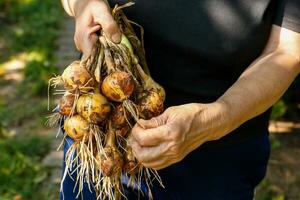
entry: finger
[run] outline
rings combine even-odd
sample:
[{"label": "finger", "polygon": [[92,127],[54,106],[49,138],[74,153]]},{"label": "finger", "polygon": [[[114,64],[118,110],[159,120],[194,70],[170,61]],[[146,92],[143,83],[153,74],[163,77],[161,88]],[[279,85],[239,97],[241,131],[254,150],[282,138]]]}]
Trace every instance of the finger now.
[{"label": "finger", "polygon": [[89,57],[92,51],[93,46],[98,37],[97,36],[95,33],[93,34],[92,34],[88,37],[83,38],[82,43],[81,50],[83,53],[85,57]]},{"label": "finger", "polygon": [[152,118],[149,120],[140,119],[138,122],[138,124],[139,124],[147,129],[149,128],[153,128],[164,125],[165,124],[167,120],[165,119],[167,119],[165,115],[163,114],[157,117]]},{"label": "finger", "polygon": [[90,35],[96,32],[101,29],[101,25],[97,24],[95,25],[94,25],[89,29],[88,34]]},{"label": "finger", "polygon": [[163,113],[163,114],[157,117],[147,120],[140,119],[136,124],[132,130],[132,132],[131,136],[135,138],[135,140],[137,140],[141,146],[155,146],[164,141],[165,139],[166,134],[168,134],[168,127],[164,126],[167,120],[167,114]]},{"label": "finger", "polygon": [[134,156],[136,157],[139,162],[144,163],[148,163],[153,161],[158,160],[162,158],[165,152],[166,146],[166,144],[162,144],[158,146],[154,147],[143,147],[138,144],[139,143],[134,140],[132,140],[131,145]]},{"label": "finger", "polygon": [[102,26],[104,32],[108,38],[112,40],[113,42],[118,43],[121,41],[121,33],[116,22],[113,18],[111,14],[110,10],[107,5],[103,2],[102,6],[98,9],[94,10],[93,13],[94,21]]},{"label": "finger", "polygon": [[156,128],[144,129],[139,125],[137,123],[132,129],[130,137],[134,138],[138,143],[141,146],[145,147],[149,147],[156,146],[166,141],[166,137],[169,131],[167,126],[160,126]]},{"label": "finger", "polygon": [[90,54],[92,50],[92,48],[98,37],[97,36],[95,33],[97,31],[102,27],[100,25],[96,25],[92,27],[87,27],[83,28],[87,31],[79,30],[77,28],[77,30],[75,34],[74,39],[76,47],[79,51],[83,52],[84,56],[84,57],[88,57]]}]

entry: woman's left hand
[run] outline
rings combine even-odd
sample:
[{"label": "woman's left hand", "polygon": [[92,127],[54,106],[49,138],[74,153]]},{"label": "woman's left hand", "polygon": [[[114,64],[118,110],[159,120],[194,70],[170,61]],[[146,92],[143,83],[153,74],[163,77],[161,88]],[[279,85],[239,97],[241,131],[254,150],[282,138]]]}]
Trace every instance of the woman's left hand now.
[{"label": "woman's left hand", "polygon": [[[198,104],[194,103],[171,107],[165,110],[165,112],[159,116],[148,120],[141,120],[135,125],[129,138],[129,143],[132,147],[135,157],[146,167],[158,170],[169,166],[182,160],[185,156],[205,142],[218,139],[225,135],[227,128],[227,122],[229,118],[226,116],[226,109],[225,104],[218,102],[206,104]],[[145,128],[144,130],[141,125]]]}]

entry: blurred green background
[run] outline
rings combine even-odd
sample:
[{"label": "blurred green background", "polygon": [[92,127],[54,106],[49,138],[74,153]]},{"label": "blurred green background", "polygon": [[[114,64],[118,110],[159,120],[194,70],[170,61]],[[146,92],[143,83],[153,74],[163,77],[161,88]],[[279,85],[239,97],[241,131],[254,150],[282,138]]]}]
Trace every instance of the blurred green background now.
[{"label": "blurred green background", "polygon": [[[0,0],[0,7],[0,139],[0,200],[52,200],[58,198],[59,185],[53,181],[53,174],[59,177],[59,169],[55,171],[44,162],[45,158],[53,152],[53,139],[56,131],[45,126],[46,117],[49,113],[47,109],[47,86],[49,78],[59,72],[57,65],[62,57],[57,56],[58,46],[64,35],[66,17],[63,12],[59,0]],[[300,122],[300,78],[298,77],[284,97],[274,106],[270,129],[271,133],[272,153],[267,176],[257,189],[257,200],[295,200],[300,199]]]}]

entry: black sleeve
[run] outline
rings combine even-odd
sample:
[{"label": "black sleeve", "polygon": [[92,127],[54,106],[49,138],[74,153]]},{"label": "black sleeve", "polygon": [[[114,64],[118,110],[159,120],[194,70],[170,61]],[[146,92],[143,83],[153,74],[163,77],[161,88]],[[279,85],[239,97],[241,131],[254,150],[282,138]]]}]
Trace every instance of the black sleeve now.
[{"label": "black sleeve", "polygon": [[274,20],[274,24],[293,31],[300,33],[300,0],[277,0],[278,2],[277,10],[276,11]]}]

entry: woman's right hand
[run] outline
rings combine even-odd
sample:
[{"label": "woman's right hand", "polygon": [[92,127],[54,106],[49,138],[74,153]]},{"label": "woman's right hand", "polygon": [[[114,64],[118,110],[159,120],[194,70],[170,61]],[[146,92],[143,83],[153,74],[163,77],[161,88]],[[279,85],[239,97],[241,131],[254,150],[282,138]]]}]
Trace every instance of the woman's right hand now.
[{"label": "woman's right hand", "polygon": [[75,0],[73,7],[73,14],[76,22],[74,39],[77,49],[84,53],[85,58],[90,55],[93,45],[96,41],[98,37],[97,38],[96,32],[102,28],[107,37],[111,39],[113,42],[118,43],[121,41],[121,33],[119,29],[117,24],[113,18],[109,6],[102,0]]}]

